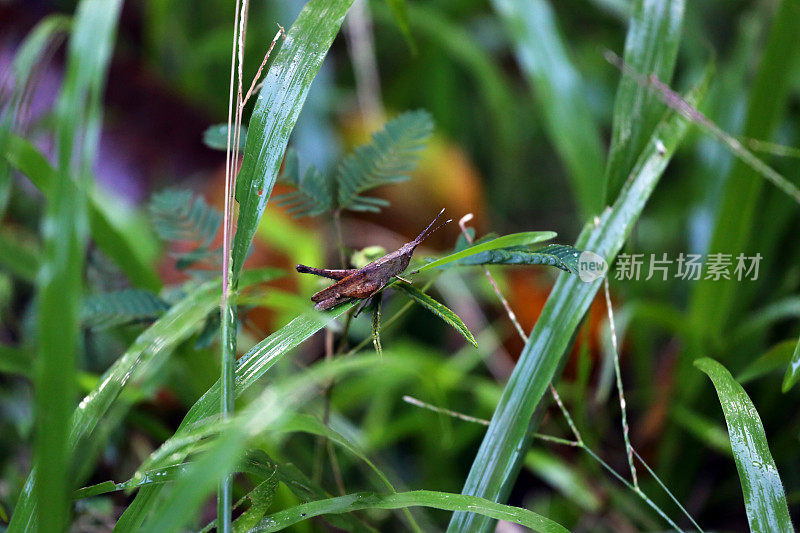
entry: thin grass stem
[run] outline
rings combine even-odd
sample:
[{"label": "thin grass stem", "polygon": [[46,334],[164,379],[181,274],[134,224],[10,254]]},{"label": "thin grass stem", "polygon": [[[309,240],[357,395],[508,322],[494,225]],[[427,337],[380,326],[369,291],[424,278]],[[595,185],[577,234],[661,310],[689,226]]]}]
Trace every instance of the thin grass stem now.
[{"label": "thin grass stem", "polygon": [[622,428],[628,462],[634,487],[639,488],[636,469],[633,459],[633,450],[629,436],[629,426],[627,420],[627,414],[626,403],[622,381],[619,360],[619,352],[613,312],[613,307],[611,302],[608,278],[604,278],[604,289],[606,305],[608,313],[612,347],[613,351],[613,359],[621,413]]}]

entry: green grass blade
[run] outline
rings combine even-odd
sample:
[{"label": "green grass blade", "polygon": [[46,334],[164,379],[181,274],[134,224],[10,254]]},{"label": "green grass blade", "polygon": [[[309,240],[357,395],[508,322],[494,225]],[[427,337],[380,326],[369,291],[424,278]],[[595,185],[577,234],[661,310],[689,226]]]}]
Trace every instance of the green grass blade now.
[{"label": "green grass blade", "polygon": [[568,172],[581,214],[586,218],[599,212],[602,208],[604,158],[600,135],[584,96],[584,88],[579,74],[570,62],[551,7],[545,0],[493,0],[492,5],[503,20],[515,48],[517,59],[535,93],[544,116],[545,128]]},{"label": "green grass blade", "polygon": [[[89,226],[91,236],[97,247],[113,260],[128,277],[133,285],[145,289],[156,291],[160,290],[162,283],[154,267],[143,259],[135,250],[135,246],[131,238],[112,225],[105,213],[94,198],[90,196],[88,208]],[[57,174],[43,154],[28,141],[15,135],[10,135],[2,155],[9,163],[29,178],[34,185],[45,194],[49,194],[57,180]]]},{"label": "green grass blade", "polygon": [[468,328],[457,314],[444,305],[410,284],[402,281],[393,285],[395,288],[403,292],[414,301],[438,317],[458,331],[467,341],[477,348],[477,342]]},{"label": "green grass blade", "polygon": [[233,526],[234,533],[244,533],[248,532],[255,526],[259,519],[268,512],[278,488],[278,483],[276,479],[270,478],[260,484],[246,496],[251,502],[251,506],[234,521]]},{"label": "green grass blade", "polygon": [[794,532],[782,483],[777,468],[771,455],[762,423],[757,411],[744,389],[736,382],[724,366],[710,358],[695,360],[694,365],[708,375],[715,387],[725,416],[732,449],[740,480],[751,531],[760,532],[781,531]]},{"label": "green grass blade", "polygon": [[422,272],[454,262],[458,261],[482,252],[517,246],[525,246],[534,244],[553,239],[558,235],[554,232],[550,231],[541,231],[537,232],[523,232],[506,235],[483,242],[430,262],[420,267],[416,272]]},{"label": "green grass blade", "polygon": [[[800,50],[795,44],[797,29],[795,22],[800,16],[800,0],[784,0],[775,13],[768,41],[757,72],[749,98],[747,116],[743,134],[747,137],[766,141],[770,141],[780,121],[787,99],[791,82],[786,75],[797,63]],[[721,203],[716,215],[715,225],[707,254],[720,253],[731,254],[735,258],[740,252],[749,255],[754,223],[759,205],[759,198],[763,184],[762,178],[743,161],[737,158],[724,185]],[[719,338],[735,311],[747,307],[736,303],[736,289],[741,285],[734,279],[702,280],[695,285],[690,307],[691,322],[698,325],[706,336],[712,339]]]},{"label": "green grass blade", "polygon": [[[534,414],[585,314],[599,289],[602,278],[589,283],[582,282],[577,276],[562,274],[555,285],[504,390],[481,446],[474,461],[462,492],[496,501],[504,501],[512,487],[527,449],[530,434],[535,430]],[[668,163],[688,129],[687,120],[669,112],[655,130],[613,206],[605,210],[595,225],[587,225],[574,247],[596,253],[610,264],[623,245]],[[455,513],[447,531],[485,532],[491,529],[492,521],[485,517],[469,513]],[[706,91],[704,86],[688,98],[696,102]]]},{"label": "green grass blade", "polygon": [[785,340],[771,347],[761,355],[754,359],[742,370],[736,376],[736,381],[743,385],[749,382],[785,368],[789,363],[796,348],[797,342],[793,340]]},{"label": "green grass blade", "polygon": [[800,339],[795,348],[786,371],[782,385],[782,392],[785,393],[789,391],[797,382],[800,378]]},{"label": "green grass blade", "polygon": [[307,503],[267,516],[254,528],[254,532],[269,532],[278,531],[313,517],[328,514],[348,513],[366,509],[393,509],[420,506],[451,511],[472,511],[494,519],[500,519],[524,526],[538,532],[561,533],[569,530],[554,521],[526,509],[496,503],[482,498],[441,492],[420,490],[409,492],[391,494],[359,493]]},{"label": "green grass blade", "polygon": [[303,9],[288,33],[266,76],[250,120],[245,150],[236,188],[236,198],[239,203],[239,214],[232,255],[232,277],[237,280],[248,250],[273,188],[289,137],[298,117],[312,83],[352,1],[348,0],[310,0]]},{"label": "green grass blade", "polygon": [[[659,97],[632,77],[623,74],[617,90],[614,104],[612,136],[605,176],[605,201],[610,202],[617,194],[642,148],[649,138],[664,109]],[[685,1],[638,0],[635,4],[634,12],[628,28],[624,54],[624,62],[637,72],[647,76],[653,74],[666,83],[671,79],[680,41]]]},{"label": "green grass blade", "polygon": [[[44,252],[38,277],[37,360],[35,379],[34,417],[36,422],[33,462],[33,489],[37,505],[34,520],[41,531],[59,531],[65,528],[68,519],[71,482],[68,438],[76,388],[75,369],[80,326],[79,318],[83,288],[83,268],[87,242],[87,191],[90,186],[90,175],[101,124],[101,98],[115,33],[121,0],[84,0],[79,6],[69,45],[64,83],[56,105],[56,128],[58,169],[57,178],[46,193],[47,203],[44,225]],[[10,530],[23,530],[32,525],[24,514],[18,520],[16,512]]]}]

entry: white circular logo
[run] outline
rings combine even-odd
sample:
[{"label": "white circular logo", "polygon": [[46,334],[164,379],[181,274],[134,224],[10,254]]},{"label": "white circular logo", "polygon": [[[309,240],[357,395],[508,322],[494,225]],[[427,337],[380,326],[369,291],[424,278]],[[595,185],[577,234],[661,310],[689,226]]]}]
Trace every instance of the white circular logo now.
[{"label": "white circular logo", "polygon": [[580,254],[578,262],[578,274],[581,280],[585,282],[591,282],[603,277],[608,270],[608,265],[604,258],[593,252],[589,251],[585,251]]}]

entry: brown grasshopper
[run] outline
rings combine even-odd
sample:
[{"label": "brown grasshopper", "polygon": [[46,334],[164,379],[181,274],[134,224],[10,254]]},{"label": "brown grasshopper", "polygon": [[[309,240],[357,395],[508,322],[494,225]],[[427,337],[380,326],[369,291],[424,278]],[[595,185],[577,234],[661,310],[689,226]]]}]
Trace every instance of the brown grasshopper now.
[{"label": "brown grasshopper", "polygon": [[433,232],[451,221],[450,219],[435,228],[433,226],[445,210],[443,208],[425,230],[411,242],[407,243],[395,251],[385,255],[360,269],[321,269],[298,264],[295,269],[301,273],[308,273],[337,280],[334,284],[318,292],[311,297],[311,301],[315,302],[315,310],[327,310],[348,299],[367,299],[374,295],[382,289],[394,278],[403,279],[399,276],[405,271],[416,247]]}]

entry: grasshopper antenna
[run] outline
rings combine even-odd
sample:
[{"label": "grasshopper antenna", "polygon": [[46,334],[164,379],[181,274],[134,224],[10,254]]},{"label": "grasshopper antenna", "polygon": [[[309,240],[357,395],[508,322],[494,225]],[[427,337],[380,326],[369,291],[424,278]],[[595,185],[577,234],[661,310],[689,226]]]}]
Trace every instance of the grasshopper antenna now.
[{"label": "grasshopper antenna", "polygon": [[434,225],[444,212],[446,208],[443,208],[437,215],[433,220],[421,233],[413,242],[415,246],[419,244],[433,233],[448,223],[453,220],[449,219],[434,228]]}]

